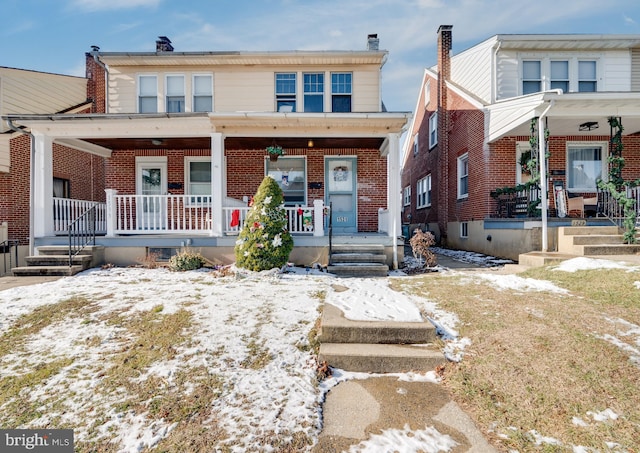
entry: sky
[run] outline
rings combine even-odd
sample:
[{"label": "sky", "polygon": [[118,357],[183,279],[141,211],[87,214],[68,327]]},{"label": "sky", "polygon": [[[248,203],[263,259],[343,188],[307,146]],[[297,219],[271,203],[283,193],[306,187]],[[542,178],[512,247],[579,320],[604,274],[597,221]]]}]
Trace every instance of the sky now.
[{"label": "sky", "polygon": [[95,44],[104,52],[154,51],[157,36],[169,36],[176,51],[365,50],[367,34],[378,33],[381,49],[389,51],[389,58],[383,70],[383,100],[389,111],[411,112],[414,108],[424,68],[436,64],[436,35],[439,24],[453,25],[453,50],[454,54],[497,34],[528,33],[557,33],[640,34],[640,3],[635,0],[583,0],[577,1],[535,0],[232,0],[1,0],[3,26],[0,30],[0,66],[64,74],[84,76],[84,54]]},{"label": "sky", "polygon": [[[225,429],[232,452],[267,451],[259,441],[263,434],[302,431],[315,440],[322,430],[321,404],[327,392],[345,380],[368,379],[379,376],[334,369],[331,377],[314,386],[315,365],[310,352],[296,346],[306,341],[308,331],[318,315],[320,291],[326,295],[324,301],[341,309],[350,320],[422,321],[421,312],[436,326],[443,342],[443,352],[451,361],[462,361],[471,340],[458,334],[459,318],[425,297],[392,290],[389,281],[408,277],[397,271],[389,278],[340,278],[322,271],[291,267],[284,274],[275,269],[256,273],[231,267],[231,275],[205,270],[172,273],[166,269],[116,268],[94,269],[56,281],[0,291],[0,336],[12,328],[21,317],[47,304],[54,304],[82,297],[88,301],[87,310],[72,310],[51,323],[29,333],[18,348],[0,356],[0,380],[7,376],[21,376],[46,362],[70,360],[56,372],[31,387],[28,396],[41,415],[37,420],[25,419],[22,429],[50,425],[73,427],[75,441],[104,441],[111,438],[122,452],[138,452],[154,446],[171,433],[174,424],[140,409],[118,409],[131,394],[123,394],[104,383],[106,371],[137,339],[124,322],[154,312],[156,320],[186,310],[193,316],[193,325],[184,329],[190,341],[175,345],[173,358],[160,357],[140,369],[140,382],[154,378],[165,384],[157,393],[170,396],[174,392],[195,391],[198,378],[185,383],[180,380],[181,372],[205,368],[224,384],[218,397],[208,407],[213,418]],[[404,453],[452,451],[457,444],[450,436],[426,425],[424,430],[386,429],[351,447],[350,452],[398,451]],[[485,280],[504,291],[565,293],[563,289],[545,281],[496,272],[490,269],[477,269],[466,274],[466,285]],[[579,257],[562,263],[556,271],[571,272],[582,269],[627,268],[635,281],[639,268],[613,261]],[[640,344],[640,326],[618,319],[629,330],[604,339],[621,348],[640,366],[640,350],[630,344]],[[578,427],[619,417],[610,409],[599,411],[586,409],[582,417],[574,417],[573,423]],[[241,364],[259,352],[248,352],[249,337],[268,351],[271,361],[255,368]],[[411,381],[440,383],[436,373],[432,372],[389,374],[384,376],[397,376],[399,382]],[[533,429],[522,434],[538,442],[557,445],[561,442]],[[454,253],[456,259],[483,264],[478,254]],[[438,267],[439,272],[459,276],[459,271]],[[575,453],[587,453],[594,450],[573,445]],[[493,265],[493,257],[485,257],[485,264]],[[0,426],[6,415],[0,412]]]}]

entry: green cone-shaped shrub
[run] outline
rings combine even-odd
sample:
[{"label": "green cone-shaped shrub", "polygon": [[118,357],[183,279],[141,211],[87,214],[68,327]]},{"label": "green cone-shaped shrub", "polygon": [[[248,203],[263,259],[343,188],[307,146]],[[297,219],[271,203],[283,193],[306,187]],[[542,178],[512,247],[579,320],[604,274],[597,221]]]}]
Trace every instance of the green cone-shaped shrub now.
[{"label": "green cone-shaped shrub", "polygon": [[268,175],[262,182],[253,200],[253,205],[247,215],[245,223],[239,235],[235,248],[236,266],[254,271],[258,271],[281,267],[286,264],[293,247],[293,240],[287,229],[287,217],[284,208],[284,199],[282,191],[276,181]]}]

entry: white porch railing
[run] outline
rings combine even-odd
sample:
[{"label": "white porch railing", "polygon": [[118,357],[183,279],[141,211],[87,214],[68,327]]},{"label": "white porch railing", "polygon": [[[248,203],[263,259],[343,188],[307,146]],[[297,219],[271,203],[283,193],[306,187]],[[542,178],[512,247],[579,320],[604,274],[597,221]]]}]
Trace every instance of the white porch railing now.
[{"label": "white porch railing", "polygon": [[53,215],[54,229],[55,235],[66,235],[68,232],[68,225],[79,217],[95,205],[97,205],[95,223],[95,230],[96,234],[105,234],[107,229],[106,214],[106,203],[92,201],[61,198],[53,197],[53,204],[54,210]]}]

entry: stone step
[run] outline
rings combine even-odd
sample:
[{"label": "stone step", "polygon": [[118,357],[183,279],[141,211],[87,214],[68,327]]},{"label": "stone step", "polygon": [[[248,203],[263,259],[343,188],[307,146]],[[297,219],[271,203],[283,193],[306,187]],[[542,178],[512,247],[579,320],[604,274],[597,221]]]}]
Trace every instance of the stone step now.
[{"label": "stone step", "polygon": [[[39,255],[68,255],[68,245],[50,245],[46,246],[38,246],[37,249]],[[105,246],[97,245],[88,245],[83,248],[82,254],[92,255],[94,252],[103,251]]]},{"label": "stone step", "polygon": [[609,226],[597,226],[563,227],[558,227],[558,234],[567,236],[574,235],[616,235],[621,233],[617,226],[613,225]]},{"label": "stone step", "polygon": [[17,267],[12,269],[13,276],[71,276],[83,271],[84,270],[83,266],[75,265],[70,267],[68,266],[31,266]]},{"label": "stone step", "polygon": [[376,263],[385,264],[387,259],[386,255],[382,254],[364,253],[334,253],[331,257],[331,263]]},{"label": "stone step", "polygon": [[336,263],[338,264],[333,264],[327,267],[327,271],[338,276],[347,277],[386,277],[388,274],[389,268],[386,264],[366,263]]},{"label": "stone step", "polygon": [[338,308],[330,304],[324,304],[319,339],[320,343],[358,343],[381,344],[422,344],[431,343],[436,340],[436,328],[429,322],[407,322],[385,321],[356,321],[345,318],[342,311]]},{"label": "stone step", "polygon": [[[39,255],[37,256],[29,256],[25,258],[28,266],[61,266],[68,265],[69,261],[69,255]],[[85,269],[89,267],[92,259],[92,255],[76,255],[72,260],[72,264],[83,266]]]},{"label": "stone step", "polygon": [[574,245],[586,245],[619,244],[623,244],[624,240],[623,235],[618,234],[614,235],[597,235],[586,235],[572,236]]},{"label": "stone step", "polygon": [[583,251],[583,255],[595,256],[602,255],[631,255],[640,254],[640,244],[616,244],[612,245],[585,245],[581,246]]},{"label": "stone step", "polygon": [[321,363],[326,361],[329,366],[353,372],[382,373],[398,373],[412,371],[418,371],[423,372],[433,370],[440,365],[446,364],[446,360],[442,352],[431,346],[419,345],[364,344],[354,343],[322,343],[319,350],[319,359]]},{"label": "stone step", "polygon": [[384,245],[380,244],[333,244],[331,248],[332,254],[349,253],[365,253],[380,254],[384,254],[385,250]]}]

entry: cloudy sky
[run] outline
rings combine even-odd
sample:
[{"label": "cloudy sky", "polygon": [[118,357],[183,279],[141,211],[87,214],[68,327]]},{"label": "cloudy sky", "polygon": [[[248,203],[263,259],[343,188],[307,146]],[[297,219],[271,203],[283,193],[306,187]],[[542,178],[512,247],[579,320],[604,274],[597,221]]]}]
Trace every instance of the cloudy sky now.
[{"label": "cloudy sky", "polygon": [[241,50],[245,51],[278,50],[365,50],[367,34],[378,33],[381,48],[390,52],[388,61],[383,70],[383,100],[390,111],[412,111],[424,69],[435,64],[436,31],[441,24],[453,25],[453,52],[457,53],[496,34],[523,33],[601,33],[640,34],[640,3],[636,0],[564,0],[266,0],[2,0],[1,13],[3,26],[0,30],[0,66],[4,66],[73,75],[84,75],[84,53],[96,44],[104,51],[154,51],[157,35],[169,36],[176,51]]}]

